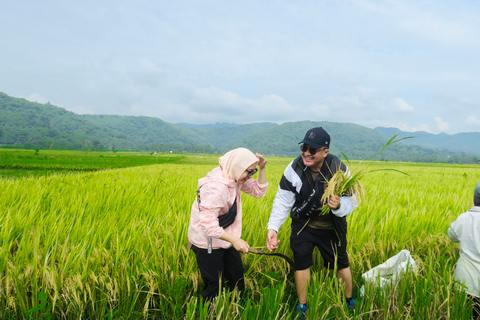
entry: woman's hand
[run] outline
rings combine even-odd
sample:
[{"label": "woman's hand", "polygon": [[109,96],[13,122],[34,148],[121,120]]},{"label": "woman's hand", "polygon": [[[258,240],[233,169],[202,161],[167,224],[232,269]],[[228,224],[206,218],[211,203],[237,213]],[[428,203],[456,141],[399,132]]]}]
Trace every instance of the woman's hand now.
[{"label": "woman's hand", "polygon": [[248,253],[250,247],[248,243],[240,238],[236,237],[232,235],[226,231],[225,230],[220,238],[222,240],[224,240],[230,242],[234,247],[237,251],[244,253]]},{"label": "woman's hand", "polygon": [[267,161],[261,154],[257,153],[255,153],[255,154],[259,161],[258,165],[260,169],[259,171],[258,182],[258,183],[263,184],[267,182],[265,166],[267,162]]},{"label": "woman's hand", "polygon": [[258,165],[260,169],[264,169],[267,162],[261,154],[257,153],[255,153],[255,155],[259,160],[259,161]]},{"label": "woman's hand", "polygon": [[234,247],[236,250],[245,254],[247,254],[249,251],[250,246],[249,245],[247,242],[239,238],[237,240],[232,243]]}]

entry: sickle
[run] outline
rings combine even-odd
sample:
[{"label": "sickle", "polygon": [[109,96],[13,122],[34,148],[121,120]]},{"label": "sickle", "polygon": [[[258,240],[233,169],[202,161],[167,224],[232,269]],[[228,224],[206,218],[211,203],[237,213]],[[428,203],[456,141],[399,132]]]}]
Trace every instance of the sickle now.
[{"label": "sickle", "polygon": [[295,269],[294,261],[292,259],[285,255],[280,253],[268,253],[252,248],[248,248],[249,252],[260,255],[266,255],[277,256],[281,257],[286,260],[289,264],[292,270],[296,270]]}]

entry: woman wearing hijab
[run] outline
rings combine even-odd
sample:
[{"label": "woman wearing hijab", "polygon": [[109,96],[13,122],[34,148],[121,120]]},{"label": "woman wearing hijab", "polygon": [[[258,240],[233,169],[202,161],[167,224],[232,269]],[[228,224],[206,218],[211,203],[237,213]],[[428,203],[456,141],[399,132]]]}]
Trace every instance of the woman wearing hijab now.
[{"label": "woman wearing hijab", "polygon": [[[254,154],[246,148],[238,148],[228,152],[218,159],[220,166],[212,170],[203,178],[199,179],[197,193],[198,197],[192,206],[190,222],[188,232],[188,237],[191,247],[195,253],[198,266],[205,286],[202,292],[203,299],[213,299],[219,292],[219,281],[225,282],[230,290],[237,288],[242,296],[245,287],[243,266],[240,253],[248,253],[250,247],[248,243],[241,239],[242,227],[242,210],[241,191],[258,198],[266,195],[267,185],[265,167],[267,161],[259,154]],[[251,178],[258,171],[259,175],[257,180]]]}]

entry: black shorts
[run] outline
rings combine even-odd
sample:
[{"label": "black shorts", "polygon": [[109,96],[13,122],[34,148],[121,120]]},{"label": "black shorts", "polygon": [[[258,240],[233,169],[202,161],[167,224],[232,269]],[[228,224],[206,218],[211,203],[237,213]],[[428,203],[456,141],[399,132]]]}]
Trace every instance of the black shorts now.
[{"label": "black shorts", "polygon": [[336,262],[338,271],[339,270],[349,267],[349,261],[346,249],[347,244],[346,237],[340,241],[333,229],[316,229],[305,227],[303,231],[297,236],[297,232],[292,232],[290,239],[290,246],[293,252],[296,270],[304,270],[313,266],[313,251],[316,246],[318,248],[324,261],[325,268],[334,269]]}]

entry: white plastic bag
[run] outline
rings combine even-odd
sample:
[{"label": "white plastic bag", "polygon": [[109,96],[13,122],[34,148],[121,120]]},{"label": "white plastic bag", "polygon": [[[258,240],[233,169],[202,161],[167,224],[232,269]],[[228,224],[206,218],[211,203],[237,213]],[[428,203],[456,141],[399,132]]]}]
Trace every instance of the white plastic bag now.
[{"label": "white plastic bag", "polygon": [[[394,284],[407,270],[415,272],[417,271],[417,266],[415,261],[408,250],[402,250],[397,254],[386,261],[363,274],[362,274],[365,284],[374,283],[377,287],[381,288],[387,285]],[[360,295],[364,297],[365,290],[365,286],[360,287]]]}]

